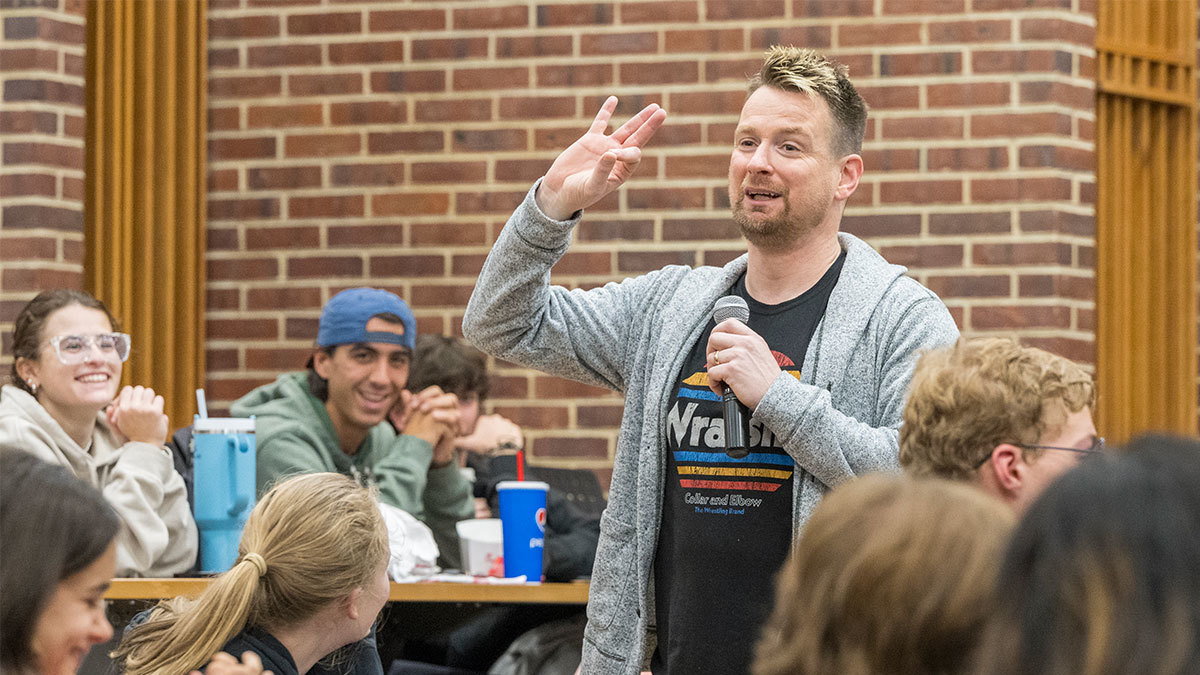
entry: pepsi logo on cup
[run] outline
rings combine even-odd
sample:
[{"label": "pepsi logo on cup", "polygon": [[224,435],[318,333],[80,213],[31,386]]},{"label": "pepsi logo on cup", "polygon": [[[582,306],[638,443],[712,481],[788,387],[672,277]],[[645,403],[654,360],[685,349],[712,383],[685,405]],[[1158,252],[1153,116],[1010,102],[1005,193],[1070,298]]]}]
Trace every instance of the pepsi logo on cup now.
[{"label": "pepsi logo on cup", "polygon": [[538,509],[535,514],[535,521],[538,528],[544,533],[546,524],[547,516],[546,508],[543,507]]}]

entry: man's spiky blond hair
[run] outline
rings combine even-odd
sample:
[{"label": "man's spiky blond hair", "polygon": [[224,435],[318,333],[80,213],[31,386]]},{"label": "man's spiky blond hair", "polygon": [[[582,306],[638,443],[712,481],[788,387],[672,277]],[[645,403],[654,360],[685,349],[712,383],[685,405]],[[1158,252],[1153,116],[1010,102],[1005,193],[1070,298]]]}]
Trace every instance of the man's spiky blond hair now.
[{"label": "man's spiky blond hair", "polygon": [[839,154],[861,153],[868,107],[848,78],[848,70],[844,65],[830,60],[812,49],[775,45],[767,51],[761,70],[748,81],[751,94],[763,85],[787,91],[799,92],[821,97],[828,105],[835,123],[832,142],[834,151]]}]

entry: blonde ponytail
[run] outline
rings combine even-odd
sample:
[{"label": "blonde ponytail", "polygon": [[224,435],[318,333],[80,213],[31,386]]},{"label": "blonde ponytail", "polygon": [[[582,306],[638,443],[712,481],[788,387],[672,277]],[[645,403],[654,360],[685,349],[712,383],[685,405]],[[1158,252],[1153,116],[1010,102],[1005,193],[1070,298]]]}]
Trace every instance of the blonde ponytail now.
[{"label": "blonde ponytail", "polygon": [[321,607],[363,585],[388,561],[387,533],[373,492],[338,474],[324,473],[299,476],[275,485],[257,504],[244,527],[238,563],[217,578],[193,601],[178,599],[160,602],[147,621],[129,631],[111,657],[124,664],[125,675],[178,675],[202,667],[235,636],[249,626],[272,627],[295,624],[315,614]]}]

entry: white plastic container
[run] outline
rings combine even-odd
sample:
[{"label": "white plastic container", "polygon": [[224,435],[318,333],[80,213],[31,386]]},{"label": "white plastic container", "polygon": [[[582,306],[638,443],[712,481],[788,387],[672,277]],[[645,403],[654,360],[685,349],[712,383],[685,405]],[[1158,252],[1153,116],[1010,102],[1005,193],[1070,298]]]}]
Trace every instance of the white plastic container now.
[{"label": "white plastic container", "polygon": [[497,518],[460,520],[455,526],[460,539],[463,569],[466,574],[478,576],[486,576],[495,568],[498,576],[503,576],[503,567],[495,562],[503,556],[503,538],[501,520]]}]

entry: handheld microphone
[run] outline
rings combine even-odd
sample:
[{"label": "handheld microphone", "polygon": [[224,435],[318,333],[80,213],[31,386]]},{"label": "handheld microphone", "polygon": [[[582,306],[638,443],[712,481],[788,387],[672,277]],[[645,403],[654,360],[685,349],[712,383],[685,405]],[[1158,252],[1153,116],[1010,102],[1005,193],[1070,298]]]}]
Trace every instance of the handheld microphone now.
[{"label": "handheld microphone", "polygon": [[[748,456],[749,423],[750,415],[748,408],[739,401],[733,391],[722,383],[723,392],[722,396],[723,402],[724,432],[727,455],[736,460]],[[745,300],[739,296],[730,295],[718,298],[713,311],[713,321],[718,324],[727,319],[735,319],[745,324],[749,318],[749,309]]]}]

